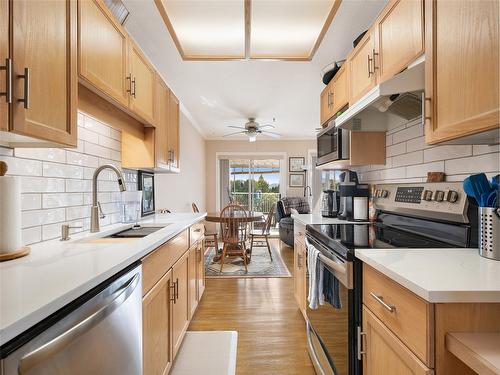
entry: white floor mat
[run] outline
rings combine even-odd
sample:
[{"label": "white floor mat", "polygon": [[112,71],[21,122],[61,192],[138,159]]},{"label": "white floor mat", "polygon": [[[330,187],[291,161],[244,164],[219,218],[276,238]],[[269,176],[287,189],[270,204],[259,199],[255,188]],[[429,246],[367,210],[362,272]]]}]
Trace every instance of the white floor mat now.
[{"label": "white floor mat", "polygon": [[237,342],[237,331],[188,331],[185,336],[183,343],[176,357],[172,370],[169,374],[174,375],[234,375],[236,368]]}]

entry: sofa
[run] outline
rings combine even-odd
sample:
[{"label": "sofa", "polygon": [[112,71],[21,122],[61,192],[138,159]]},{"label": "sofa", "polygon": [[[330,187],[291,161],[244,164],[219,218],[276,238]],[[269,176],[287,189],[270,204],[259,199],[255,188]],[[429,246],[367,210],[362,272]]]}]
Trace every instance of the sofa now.
[{"label": "sofa", "polygon": [[294,245],[294,223],[291,217],[291,209],[297,210],[299,214],[310,214],[310,207],[307,198],[303,197],[285,197],[278,201],[275,215],[279,228],[279,239],[292,248]]}]

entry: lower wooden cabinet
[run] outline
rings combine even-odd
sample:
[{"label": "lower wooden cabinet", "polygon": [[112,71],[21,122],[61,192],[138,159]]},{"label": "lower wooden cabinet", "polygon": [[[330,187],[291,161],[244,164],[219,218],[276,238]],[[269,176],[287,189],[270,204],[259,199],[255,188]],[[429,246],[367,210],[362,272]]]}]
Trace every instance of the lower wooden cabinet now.
[{"label": "lower wooden cabinet", "polygon": [[190,321],[189,300],[189,252],[186,252],[174,265],[172,268],[172,279],[174,284],[175,296],[172,309],[173,311],[172,334],[173,352],[174,358],[180,347]]},{"label": "lower wooden cabinet", "polygon": [[197,265],[197,294],[198,302],[200,301],[203,295],[206,286],[205,279],[205,257],[204,250],[205,248],[203,240],[199,240],[197,247],[197,254],[198,258]]},{"label": "lower wooden cabinet", "polygon": [[306,253],[305,244],[301,242],[296,238],[294,246],[294,292],[296,300],[301,311],[305,318],[306,315],[306,301],[307,297],[306,284],[307,286],[306,277],[307,272],[306,265]]},{"label": "lower wooden cabinet", "polygon": [[189,318],[191,319],[196,309],[198,304],[197,285],[197,279],[198,253],[197,242],[189,249],[188,266],[188,270],[189,270],[188,274],[189,292]]},{"label": "lower wooden cabinet", "polygon": [[172,270],[165,274],[143,298],[143,369],[144,375],[159,375],[166,374],[172,365],[173,355],[171,335],[172,317],[172,303],[173,295]]},{"label": "lower wooden cabinet", "polygon": [[435,372],[427,367],[396,337],[367,307],[363,306],[364,353],[363,356],[363,374],[368,375],[385,375],[389,374],[408,375],[429,375]]}]

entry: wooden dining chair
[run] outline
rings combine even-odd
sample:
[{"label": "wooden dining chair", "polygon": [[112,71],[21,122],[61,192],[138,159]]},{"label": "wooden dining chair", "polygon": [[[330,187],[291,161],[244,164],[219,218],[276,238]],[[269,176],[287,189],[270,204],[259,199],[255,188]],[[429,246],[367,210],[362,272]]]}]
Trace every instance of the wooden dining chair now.
[{"label": "wooden dining chair", "polygon": [[220,272],[222,273],[225,257],[237,256],[242,257],[245,267],[245,272],[248,273],[246,250],[246,242],[248,239],[248,213],[242,206],[235,204],[230,204],[221,211],[220,218],[220,229],[221,240],[223,243],[222,255],[220,261]]},{"label": "wooden dining chair", "polygon": [[251,258],[254,242],[254,240],[265,240],[271,261],[273,261],[272,253],[269,242],[270,231],[276,205],[273,205],[270,209],[265,224],[261,230],[255,230],[250,232],[250,241],[251,239],[250,248],[250,260]]},{"label": "wooden dining chair", "polygon": [[[219,250],[218,234],[217,231],[208,231],[206,227],[207,226],[204,226],[205,234],[204,240],[205,248],[215,247],[216,252],[220,251]],[[198,213],[200,212],[196,204],[193,201],[192,206],[192,208],[194,213]]]}]

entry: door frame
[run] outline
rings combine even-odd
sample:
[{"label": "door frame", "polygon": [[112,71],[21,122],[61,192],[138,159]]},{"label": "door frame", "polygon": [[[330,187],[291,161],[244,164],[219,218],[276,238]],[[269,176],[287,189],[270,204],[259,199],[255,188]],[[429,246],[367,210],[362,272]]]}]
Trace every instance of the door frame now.
[{"label": "door frame", "polygon": [[275,156],[279,156],[280,164],[280,193],[283,197],[286,193],[286,188],[287,174],[288,172],[286,167],[287,159],[287,152],[269,152],[261,151],[257,152],[216,152],[215,163],[216,176],[215,181],[216,186],[215,191],[216,204],[215,206],[217,212],[221,210],[220,203],[220,165],[219,160],[225,157],[232,157],[234,158],[239,157],[244,158],[247,156],[269,156],[269,159],[271,159]]}]

